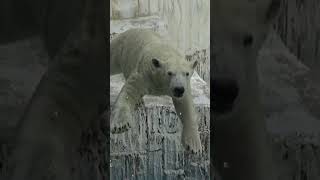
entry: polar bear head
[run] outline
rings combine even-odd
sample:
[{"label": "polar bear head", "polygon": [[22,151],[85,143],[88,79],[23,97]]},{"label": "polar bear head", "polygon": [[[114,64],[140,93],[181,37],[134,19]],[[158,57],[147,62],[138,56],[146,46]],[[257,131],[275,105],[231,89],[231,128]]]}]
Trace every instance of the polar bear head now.
[{"label": "polar bear head", "polygon": [[197,64],[197,61],[189,62],[183,59],[184,60],[177,61],[174,59],[168,59],[167,62],[163,63],[159,60],[153,57],[152,62],[152,63],[157,70],[159,70],[159,74],[160,72],[162,78],[160,78],[163,83],[166,84],[168,95],[169,95],[174,98],[179,98],[183,97],[185,91],[189,90],[190,80],[191,77]]},{"label": "polar bear head", "polygon": [[213,16],[213,27],[211,35],[213,38],[213,44],[214,54],[212,64],[213,77],[211,83],[213,91],[213,109],[221,113],[233,111],[237,104],[242,103],[253,104],[247,100],[253,99],[257,96],[258,90],[258,81],[257,64],[256,60],[260,49],[265,39],[274,19],[276,18],[280,6],[281,0],[215,0],[213,6],[212,14]]},{"label": "polar bear head", "polygon": [[[197,65],[197,60],[189,62],[185,60],[185,58],[174,49],[168,46],[166,47],[160,46],[162,47],[152,47],[154,48],[147,57],[147,60],[150,71],[149,70],[148,75],[152,82],[153,86],[153,90],[155,90],[160,94],[168,95],[172,97],[178,99],[183,97],[186,93],[186,91],[190,91],[190,79],[193,74],[194,70]],[[161,49],[161,51],[158,50]]]}]

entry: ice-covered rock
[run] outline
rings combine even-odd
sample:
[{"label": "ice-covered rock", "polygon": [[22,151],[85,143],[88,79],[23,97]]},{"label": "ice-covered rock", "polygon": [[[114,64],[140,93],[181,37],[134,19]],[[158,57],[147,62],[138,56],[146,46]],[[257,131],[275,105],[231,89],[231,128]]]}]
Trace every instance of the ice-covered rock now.
[{"label": "ice-covered rock", "polygon": [[210,86],[210,49],[209,47],[206,49],[198,50],[190,54],[188,54],[186,55],[186,59],[189,61],[197,60],[198,62],[198,64],[195,70],[203,80],[207,83],[208,83],[208,86]]},{"label": "ice-covered rock", "polygon": [[[143,97],[143,104],[136,110],[134,127],[127,132],[119,135],[111,134],[111,140],[110,144],[111,158],[110,166],[111,168],[111,179],[161,179],[165,178],[170,179],[175,179],[183,177],[197,179],[209,179],[209,161],[210,111],[209,88],[205,82],[195,72],[191,79],[192,93],[199,118],[201,138],[202,144],[205,148],[203,155],[193,155],[185,153],[181,143],[181,123],[176,114],[173,106],[172,99],[168,96],[155,96],[147,95]],[[124,77],[120,74],[111,77],[110,88],[110,103],[113,104],[121,89],[124,83]]]},{"label": "ice-covered rock", "polygon": [[159,16],[164,21],[168,28],[169,34],[169,38],[173,40],[175,46],[184,53],[191,54],[186,52],[191,52],[208,48],[210,44],[210,1],[206,0],[183,0],[179,1],[175,0],[110,0],[110,11],[112,20],[135,19],[142,17]]},{"label": "ice-covered rock", "polygon": [[130,29],[135,28],[150,29],[158,33],[164,37],[166,37],[168,32],[167,31],[167,27],[165,23],[165,22],[162,21],[160,17],[156,16],[150,16],[146,17],[142,17],[131,19],[125,19],[111,20],[110,23],[110,40],[112,40],[116,35],[124,32]]},{"label": "ice-covered rock", "polygon": [[198,50],[207,49],[210,45],[210,1],[206,0],[185,0],[181,1],[173,0],[158,0],[159,8],[159,14],[160,16],[168,26],[169,37],[173,40],[174,44],[182,53],[186,54],[190,54]]}]

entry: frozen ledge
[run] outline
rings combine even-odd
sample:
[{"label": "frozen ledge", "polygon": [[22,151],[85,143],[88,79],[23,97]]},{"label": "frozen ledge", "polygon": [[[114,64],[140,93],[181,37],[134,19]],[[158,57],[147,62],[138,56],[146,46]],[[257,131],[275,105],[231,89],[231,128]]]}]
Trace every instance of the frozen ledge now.
[{"label": "frozen ledge", "polygon": [[[209,107],[210,105],[210,90],[206,82],[195,72],[191,78],[191,86],[193,98],[194,102],[196,106],[202,106]],[[125,78],[122,74],[118,74],[110,77],[110,105],[114,104],[116,98],[125,82]],[[145,95],[143,98],[145,106],[147,107],[158,106],[168,106],[173,107],[173,103],[171,97],[167,96],[157,96]]]},{"label": "frozen ledge", "polygon": [[[209,179],[210,172],[209,164],[210,120],[210,111],[209,88],[205,82],[201,79],[196,72],[191,78],[192,94],[198,116],[200,137],[204,151],[202,155],[193,155],[185,152],[181,142],[181,123],[175,112],[171,98],[167,96],[163,96],[159,97],[147,95],[143,98],[144,104],[137,109],[134,114],[134,120],[133,127],[127,132],[120,134],[110,134],[110,165],[111,179],[179,179],[183,177],[187,179]],[[124,83],[124,78],[120,74],[111,77],[110,86],[110,103],[113,104]]]}]

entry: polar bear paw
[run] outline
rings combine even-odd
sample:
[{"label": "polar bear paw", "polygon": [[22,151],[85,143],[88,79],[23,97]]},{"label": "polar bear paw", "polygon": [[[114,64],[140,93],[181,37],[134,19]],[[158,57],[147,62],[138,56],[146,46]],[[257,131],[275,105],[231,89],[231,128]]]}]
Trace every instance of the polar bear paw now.
[{"label": "polar bear paw", "polygon": [[112,120],[110,129],[112,134],[122,133],[127,131],[131,128],[132,122],[132,115],[130,111],[129,107],[123,106],[114,109],[111,114],[111,120]]},{"label": "polar bear paw", "polygon": [[182,144],[183,144],[187,151],[191,151],[192,153],[201,154],[202,152],[202,147],[199,132],[196,130],[190,130],[184,129],[182,133]]}]

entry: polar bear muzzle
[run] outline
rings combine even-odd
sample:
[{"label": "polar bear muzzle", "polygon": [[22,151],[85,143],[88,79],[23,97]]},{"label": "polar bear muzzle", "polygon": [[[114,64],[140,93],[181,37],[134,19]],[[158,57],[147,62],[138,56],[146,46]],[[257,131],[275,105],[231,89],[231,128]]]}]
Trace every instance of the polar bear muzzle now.
[{"label": "polar bear muzzle", "polygon": [[190,82],[190,79],[186,74],[185,72],[175,72],[169,71],[168,74],[170,81],[170,83],[169,88],[171,92],[171,96],[175,98],[182,98],[184,95],[187,89],[188,83],[189,80]]},{"label": "polar bear muzzle", "polygon": [[179,98],[183,96],[185,89],[184,87],[175,87],[173,90],[173,94],[174,96]]}]

